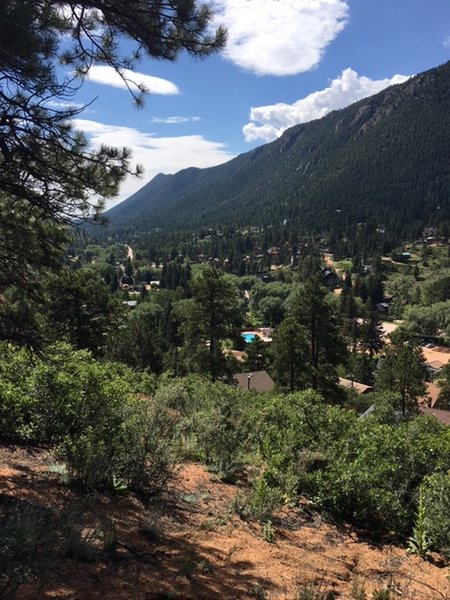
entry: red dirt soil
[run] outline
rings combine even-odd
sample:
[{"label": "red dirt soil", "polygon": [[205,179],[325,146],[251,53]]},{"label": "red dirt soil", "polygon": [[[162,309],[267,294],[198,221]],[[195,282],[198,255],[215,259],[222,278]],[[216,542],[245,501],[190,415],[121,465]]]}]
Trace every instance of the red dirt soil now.
[{"label": "red dirt soil", "polygon": [[[296,600],[302,585],[315,582],[325,591],[332,591],[338,599],[351,599],[355,581],[365,586],[367,598],[372,598],[372,590],[390,587],[393,598],[416,600],[429,599],[450,599],[449,567],[439,555],[432,555],[430,562],[408,554],[404,548],[392,545],[375,545],[361,539],[353,529],[329,523],[304,505],[302,510],[289,508],[282,509],[272,523],[274,542],[264,541],[259,524],[241,520],[231,509],[233,499],[241,487],[215,481],[200,464],[188,463],[180,466],[164,498],[145,502],[130,493],[115,496],[99,495],[95,498],[97,510],[108,514],[113,521],[118,544],[114,551],[103,552],[99,549],[89,561],[64,558],[51,579],[44,584],[32,580],[18,589],[17,600],[57,599],[62,600],[220,600],[245,599]],[[47,451],[4,446],[0,451],[0,501],[28,500],[43,506],[66,507],[83,501],[83,494],[63,484],[58,476],[47,471],[51,458]]]}]

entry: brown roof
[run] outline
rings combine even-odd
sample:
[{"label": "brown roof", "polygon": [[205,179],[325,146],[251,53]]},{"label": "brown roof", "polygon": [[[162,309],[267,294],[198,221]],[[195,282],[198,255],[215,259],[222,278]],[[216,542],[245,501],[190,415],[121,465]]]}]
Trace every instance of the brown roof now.
[{"label": "brown roof", "polygon": [[434,408],[439,397],[439,392],[440,394],[441,389],[439,386],[434,383],[427,382],[426,387],[427,385],[427,390],[425,394],[427,396],[428,396],[426,404],[432,408]]},{"label": "brown roof", "polygon": [[419,398],[419,402],[428,407],[434,408],[437,402],[439,395],[440,391],[440,387],[436,384],[431,382],[426,382],[426,391],[425,395]]},{"label": "brown roof", "polygon": [[439,360],[434,360],[430,361],[427,361],[427,366],[431,367],[432,369],[437,370],[441,369],[444,367],[444,363]]},{"label": "brown roof", "polygon": [[419,409],[422,414],[433,416],[445,425],[450,426],[450,410],[445,410],[426,407],[423,406]]},{"label": "brown roof", "polygon": [[339,385],[347,389],[352,389],[359,394],[363,394],[372,389],[372,387],[368,385],[359,382],[353,381],[343,378],[339,378]]},{"label": "brown roof", "polygon": [[247,354],[245,352],[236,350],[226,350],[226,352],[225,352],[227,356],[231,356],[240,362],[244,362],[247,358]]},{"label": "brown roof", "polygon": [[450,348],[446,347],[438,346],[431,348],[426,347],[422,346],[421,349],[427,363],[437,360],[441,362],[445,365],[450,361]]},{"label": "brown roof", "polygon": [[271,391],[274,386],[274,382],[268,373],[264,370],[260,371],[234,374],[233,379],[240,388],[257,392]]}]

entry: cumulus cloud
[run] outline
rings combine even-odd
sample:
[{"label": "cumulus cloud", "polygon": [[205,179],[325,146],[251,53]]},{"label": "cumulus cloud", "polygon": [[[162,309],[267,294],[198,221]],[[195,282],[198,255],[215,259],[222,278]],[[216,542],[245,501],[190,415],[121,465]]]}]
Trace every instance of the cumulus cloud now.
[{"label": "cumulus cloud", "polygon": [[450,34],[443,42],[443,46],[447,48],[450,48]]},{"label": "cumulus cloud", "polygon": [[208,140],[200,135],[194,135],[166,137],[157,137],[154,133],[143,132],[133,128],[113,125],[107,125],[100,122],[82,119],[77,119],[73,121],[77,128],[85,132],[94,147],[98,147],[103,144],[120,147],[127,147],[133,151],[133,163],[143,165],[145,170],[144,176],[138,179],[130,177],[123,182],[118,198],[108,204],[108,208],[131,195],[160,172],[171,174],[188,167],[196,167],[203,168],[217,165],[227,161],[235,156],[227,151],[224,144]]},{"label": "cumulus cloud", "polygon": [[310,70],[319,63],[325,49],[336,37],[346,25],[349,10],[347,0],[213,0],[212,4],[216,14],[215,22],[225,26],[228,31],[228,41],[223,54],[226,58],[245,70],[261,75],[275,75],[280,76],[296,74]]},{"label": "cumulus cloud", "polygon": [[202,119],[197,116],[186,117],[184,116],[177,116],[159,117],[153,116],[149,122],[159,124],[168,124],[170,125],[175,124],[180,124],[192,122],[198,122]]},{"label": "cumulus cloud", "polygon": [[175,95],[180,93],[178,87],[173,83],[165,79],[144,74],[127,69],[122,69],[121,72],[125,80],[121,77],[113,67],[94,65],[89,70],[86,76],[87,79],[96,83],[107,85],[120,88],[127,89],[127,83],[133,91],[138,91],[138,85],[143,85],[149,93],[161,95]]},{"label": "cumulus cloud", "polygon": [[391,85],[402,83],[410,77],[403,75],[395,75],[391,78],[375,80],[360,75],[348,67],[324,89],[310,94],[292,104],[279,103],[272,105],[256,107],[252,107],[250,113],[250,122],[242,128],[246,142],[253,142],[257,140],[268,142],[277,138],[289,127],[323,117],[332,110],[343,108],[359,100],[374,94]]}]

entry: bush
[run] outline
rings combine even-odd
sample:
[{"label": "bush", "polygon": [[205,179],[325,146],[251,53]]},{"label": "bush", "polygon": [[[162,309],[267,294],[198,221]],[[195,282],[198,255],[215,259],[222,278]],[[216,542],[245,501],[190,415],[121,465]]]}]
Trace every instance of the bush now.
[{"label": "bush", "polygon": [[128,486],[139,491],[155,494],[161,491],[172,474],[176,454],[174,450],[174,437],[176,432],[177,414],[149,398],[141,398],[135,400],[124,408],[123,441],[119,456],[116,462],[118,474]]},{"label": "bush", "polygon": [[[399,421],[388,418],[388,411],[359,421],[355,413],[326,405],[309,391],[275,399],[263,406],[255,420],[254,430],[258,432],[260,453],[267,466],[266,477],[271,487],[279,487],[288,498],[301,493],[314,501],[316,505],[341,520],[345,519],[376,535],[383,535],[393,531],[406,537],[411,534],[417,507],[418,490],[424,478],[435,472],[443,472],[450,469],[450,432],[436,421],[421,416],[407,420]],[[443,541],[435,542],[442,548]]]},{"label": "bush", "polygon": [[448,473],[435,473],[426,478],[423,485],[423,503],[425,515],[424,520],[424,528],[431,543],[434,548],[442,552],[450,559],[450,474]]},{"label": "bush", "polygon": [[282,494],[280,490],[269,485],[263,474],[256,481],[250,494],[245,499],[238,495],[236,496],[234,504],[235,511],[242,517],[247,518],[252,518],[262,523],[270,522],[276,509],[280,507],[282,503]]},{"label": "bush", "polygon": [[33,366],[30,353],[23,349],[19,350],[8,344],[0,344],[0,439],[9,442],[29,441],[31,434],[30,424],[32,417],[32,407],[33,403],[28,379]]},{"label": "bush", "polygon": [[203,382],[197,385],[194,392],[197,396],[198,408],[193,416],[191,425],[201,457],[209,468],[216,472],[222,480],[232,480],[236,473],[242,461],[243,455],[248,446],[249,430],[244,405],[245,395],[238,390],[224,384]]}]

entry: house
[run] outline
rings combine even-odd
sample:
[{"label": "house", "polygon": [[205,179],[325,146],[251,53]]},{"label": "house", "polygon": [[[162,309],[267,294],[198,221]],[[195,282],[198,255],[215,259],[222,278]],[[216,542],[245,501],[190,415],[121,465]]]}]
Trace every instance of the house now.
[{"label": "house", "polygon": [[136,300],[125,300],[121,303],[124,305],[126,305],[130,308],[134,308],[138,305],[138,301]]},{"label": "house", "polygon": [[326,286],[331,290],[333,290],[341,284],[338,274],[326,268],[322,268],[320,274],[322,283]]},{"label": "house", "polygon": [[439,360],[435,359],[436,360],[428,361],[427,360],[426,367],[431,378],[433,379],[439,375],[445,365],[444,364],[444,363]]},{"label": "house", "polygon": [[382,314],[386,314],[386,316],[389,312],[389,303],[385,302],[379,302],[381,303],[376,303],[375,308],[376,306],[377,311]]},{"label": "house", "polygon": [[272,391],[274,387],[274,382],[266,370],[251,372],[234,374],[233,377],[235,384],[242,389],[260,393],[263,392]]},{"label": "house", "polygon": [[440,387],[434,383],[430,382],[426,382],[426,390],[425,395],[418,399],[419,404],[428,407],[433,408],[437,408],[437,404],[440,391]]},{"label": "house", "polygon": [[418,401],[421,406],[436,409],[449,410],[449,405],[448,401],[446,397],[439,398],[441,391],[440,386],[435,383],[431,382],[426,382],[426,391],[425,395],[421,397]]},{"label": "house", "polygon": [[358,394],[364,394],[371,391],[372,387],[368,385],[355,381],[343,378],[339,378],[339,385],[346,389],[350,389],[354,390]]},{"label": "house", "polygon": [[450,410],[446,410],[434,408],[432,408],[425,406],[421,406],[419,409],[421,413],[430,416],[434,417],[446,426],[450,426]]}]

